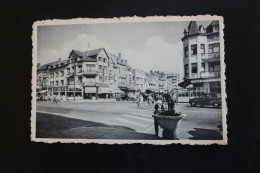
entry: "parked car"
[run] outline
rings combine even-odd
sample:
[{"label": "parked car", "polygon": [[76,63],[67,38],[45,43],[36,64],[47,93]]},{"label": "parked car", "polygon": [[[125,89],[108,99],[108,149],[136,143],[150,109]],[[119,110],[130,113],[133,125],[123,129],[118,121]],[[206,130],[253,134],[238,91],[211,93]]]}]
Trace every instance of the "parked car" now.
[{"label": "parked car", "polygon": [[190,105],[194,107],[198,105],[202,106],[207,105],[211,105],[215,108],[217,108],[221,106],[221,98],[218,94],[212,93],[205,93],[207,94],[203,94],[199,97],[196,97],[192,99],[189,100]]}]

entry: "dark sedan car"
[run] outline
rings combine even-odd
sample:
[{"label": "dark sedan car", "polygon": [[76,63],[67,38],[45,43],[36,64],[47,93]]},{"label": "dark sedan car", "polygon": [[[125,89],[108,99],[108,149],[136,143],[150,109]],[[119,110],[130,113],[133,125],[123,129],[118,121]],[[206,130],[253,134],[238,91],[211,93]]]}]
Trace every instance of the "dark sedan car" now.
[{"label": "dark sedan car", "polygon": [[203,94],[199,97],[196,97],[192,99],[190,99],[190,105],[194,107],[198,105],[202,106],[207,105],[211,105],[216,108],[220,107],[221,105],[221,97],[219,95],[212,93],[206,93],[208,94]]}]

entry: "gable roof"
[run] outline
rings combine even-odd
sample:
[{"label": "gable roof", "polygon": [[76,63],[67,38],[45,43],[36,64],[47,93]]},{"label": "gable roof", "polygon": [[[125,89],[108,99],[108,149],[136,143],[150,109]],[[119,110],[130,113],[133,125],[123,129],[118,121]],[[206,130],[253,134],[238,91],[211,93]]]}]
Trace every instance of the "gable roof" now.
[{"label": "gable roof", "polygon": [[72,50],[70,54],[70,57],[73,53],[74,54],[77,56],[82,58],[81,61],[88,62],[95,62],[97,61],[96,57],[103,49],[106,52],[104,48],[99,48],[97,49],[91,50],[83,52],[76,50]]},{"label": "gable roof", "polygon": [[206,31],[209,32],[212,28],[213,26],[218,25],[219,25],[219,21],[218,20],[214,20],[207,26]]}]

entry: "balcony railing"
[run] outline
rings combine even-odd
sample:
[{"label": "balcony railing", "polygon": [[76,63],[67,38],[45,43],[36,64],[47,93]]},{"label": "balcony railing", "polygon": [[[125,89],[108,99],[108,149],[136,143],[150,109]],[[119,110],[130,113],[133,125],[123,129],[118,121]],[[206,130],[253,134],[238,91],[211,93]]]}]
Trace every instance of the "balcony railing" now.
[{"label": "balcony railing", "polygon": [[98,70],[94,69],[85,69],[87,70],[83,70],[83,74],[89,75],[93,75],[98,73]]},{"label": "balcony railing", "polygon": [[201,54],[202,60],[210,60],[220,58],[220,53],[218,52],[214,53]]},{"label": "balcony railing", "polygon": [[207,78],[216,77],[220,77],[221,73],[220,75],[220,71],[214,71],[210,72],[201,72],[200,74],[201,78]]}]

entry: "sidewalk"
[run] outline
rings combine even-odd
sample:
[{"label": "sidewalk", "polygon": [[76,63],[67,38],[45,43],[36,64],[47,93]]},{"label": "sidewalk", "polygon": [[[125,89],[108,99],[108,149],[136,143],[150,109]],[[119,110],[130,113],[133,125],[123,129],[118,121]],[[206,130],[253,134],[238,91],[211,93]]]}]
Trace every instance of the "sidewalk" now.
[{"label": "sidewalk", "polygon": [[57,138],[80,139],[143,139],[143,140],[147,139],[156,140],[161,138],[148,134],[135,132],[133,129],[127,127],[121,126],[110,125],[89,121],[63,117],[45,113],[37,113],[36,128],[36,138]]}]

